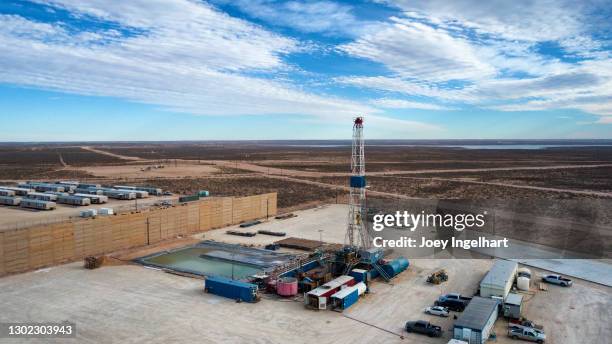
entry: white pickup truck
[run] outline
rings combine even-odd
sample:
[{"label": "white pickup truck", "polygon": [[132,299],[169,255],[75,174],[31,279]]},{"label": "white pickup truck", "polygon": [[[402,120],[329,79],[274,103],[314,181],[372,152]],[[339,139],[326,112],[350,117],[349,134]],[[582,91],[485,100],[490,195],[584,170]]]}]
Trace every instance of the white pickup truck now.
[{"label": "white pickup truck", "polygon": [[544,343],[546,339],[545,333],[542,331],[534,328],[530,328],[510,327],[508,331],[508,335],[513,339],[520,339],[533,342],[540,343]]},{"label": "white pickup truck", "polygon": [[566,287],[568,287],[572,285],[572,280],[571,280],[560,275],[550,274],[548,275],[544,275],[542,278],[543,281],[548,283],[555,284]]}]

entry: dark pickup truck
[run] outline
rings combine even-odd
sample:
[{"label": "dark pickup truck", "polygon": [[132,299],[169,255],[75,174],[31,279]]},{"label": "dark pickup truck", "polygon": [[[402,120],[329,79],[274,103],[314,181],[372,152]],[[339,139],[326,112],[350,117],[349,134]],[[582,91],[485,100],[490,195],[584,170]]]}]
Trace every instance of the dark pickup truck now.
[{"label": "dark pickup truck", "polygon": [[435,303],[436,306],[442,306],[447,308],[453,311],[462,312],[472,299],[469,297],[465,297],[455,293],[450,293],[452,294],[441,295]]},{"label": "dark pickup truck", "polygon": [[405,327],[406,331],[410,333],[413,332],[427,335],[430,337],[442,337],[442,327],[434,325],[426,321],[420,320],[418,321],[410,321],[406,323]]}]

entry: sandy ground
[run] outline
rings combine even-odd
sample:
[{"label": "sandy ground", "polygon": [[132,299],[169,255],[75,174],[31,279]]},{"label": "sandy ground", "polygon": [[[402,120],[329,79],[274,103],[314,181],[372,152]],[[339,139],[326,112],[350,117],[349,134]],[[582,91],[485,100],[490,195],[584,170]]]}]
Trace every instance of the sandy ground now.
[{"label": "sandy ground", "polygon": [[41,224],[54,223],[66,220],[71,217],[78,217],[82,210],[90,209],[113,208],[115,212],[135,210],[136,208],[141,209],[152,205],[163,200],[173,200],[177,197],[165,196],[151,196],[145,199],[129,200],[120,200],[110,199],[106,204],[94,204],[87,206],[74,206],[63,204],[58,204],[56,209],[47,211],[10,206],[0,205],[0,231],[33,226]]},{"label": "sandy ground", "polygon": [[[140,164],[136,165],[116,165],[90,166],[74,168],[91,174],[97,177],[114,179],[157,178],[198,177],[203,177],[220,172],[215,166],[198,164],[196,161],[192,162],[181,161],[175,165],[174,162],[166,164],[152,163],[149,165],[144,165]],[[162,168],[157,168],[154,166],[165,166]]]},{"label": "sandy ground", "polygon": [[[192,342],[221,343],[447,343],[453,320],[424,315],[422,311],[441,293],[459,292],[470,296],[474,293],[480,280],[493,263],[491,259],[455,260],[433,259],[412,259],[410,268],[390,283],[374,282],[371,288],[373,292],[361,299],[358,304],[343,313],[305,310],[300,300],[282,300],[266,294],[258,304],[236,303],[227,299],[204,293],[201,280],[182,277],[134,265],[109,266],[90,271],[82,268],[79,262],[0,279],[0,322],[17,321],[75,321],[79,338],[65,342],[92,343],[188,343]],[[525,316],[544,325],[550,343],[601,343],[603,338],[612,338],[612,289],[577,279],[573,288],[550,287],[546,292],[532,290],[526,297]],[[324,241],[342,242],[344,237],[345,206],[333,206],[297,212],[298,217],[286,220],[272,220],[253,229],[285,230],[291,235],[318,240],[321,228]],[[445,331],[443,338],[432,338],[403,332],[402,327],[407,320],[428,320],[442,326]],[[279,239],[260,235],[250,238],[225,235],[226,227],[196,237],[233,242],[264,244]],[[439,268],[445,268],[450,276],[450,281],[436,287],[425,283],[426,275]],[[500,319],[496,323],[497,343],[516,343],[505,336],[506,320]],[[533,269],[537,275],[544,271]],[[42,340],[27,340],[34,343]]]}]

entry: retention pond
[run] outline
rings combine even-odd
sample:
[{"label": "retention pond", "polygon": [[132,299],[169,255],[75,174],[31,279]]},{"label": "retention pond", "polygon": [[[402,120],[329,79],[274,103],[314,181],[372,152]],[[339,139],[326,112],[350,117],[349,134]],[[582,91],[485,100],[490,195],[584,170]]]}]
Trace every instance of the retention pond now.
[{"label": "retention pond", "polygon": [[245,247],[239,245],[227,244],[211,241],[203,241],[198,244],[168,251],[160,252],[136,259],[138,263],[145,265],[204,276],[221,276],[240,280],[255,275],[260,274],[277,266],[286,263],[292,259],[294,255],[255,248]]}]

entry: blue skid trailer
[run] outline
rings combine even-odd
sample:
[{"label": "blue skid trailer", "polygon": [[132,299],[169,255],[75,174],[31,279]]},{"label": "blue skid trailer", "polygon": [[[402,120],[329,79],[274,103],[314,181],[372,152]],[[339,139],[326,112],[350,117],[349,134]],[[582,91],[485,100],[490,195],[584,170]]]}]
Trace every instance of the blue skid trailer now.
[{"label": "blue skid trailer", "polygon": [[239,281],[217,276],[210,276],[205,279],[204,286],[206,292],[232,299],[247,302],[256,302],[260,300],[257,293],[257,287],[255,284]]},{"label": "blue skid trailer", "polygon": [[348,274],[353,277],[354,277],[355,281],[358,282],[367,282],[368,280],[368,271],[364,269],[354,269]]},{"label": "blue skid trailer", "polygon": [[363,281],[352,286],[342,289],[336,293],[331,296],[331,301],[333,309],[339,309],[344,310],[354,305],[358,300],[360,296],[366,292],[367,287]]}]

